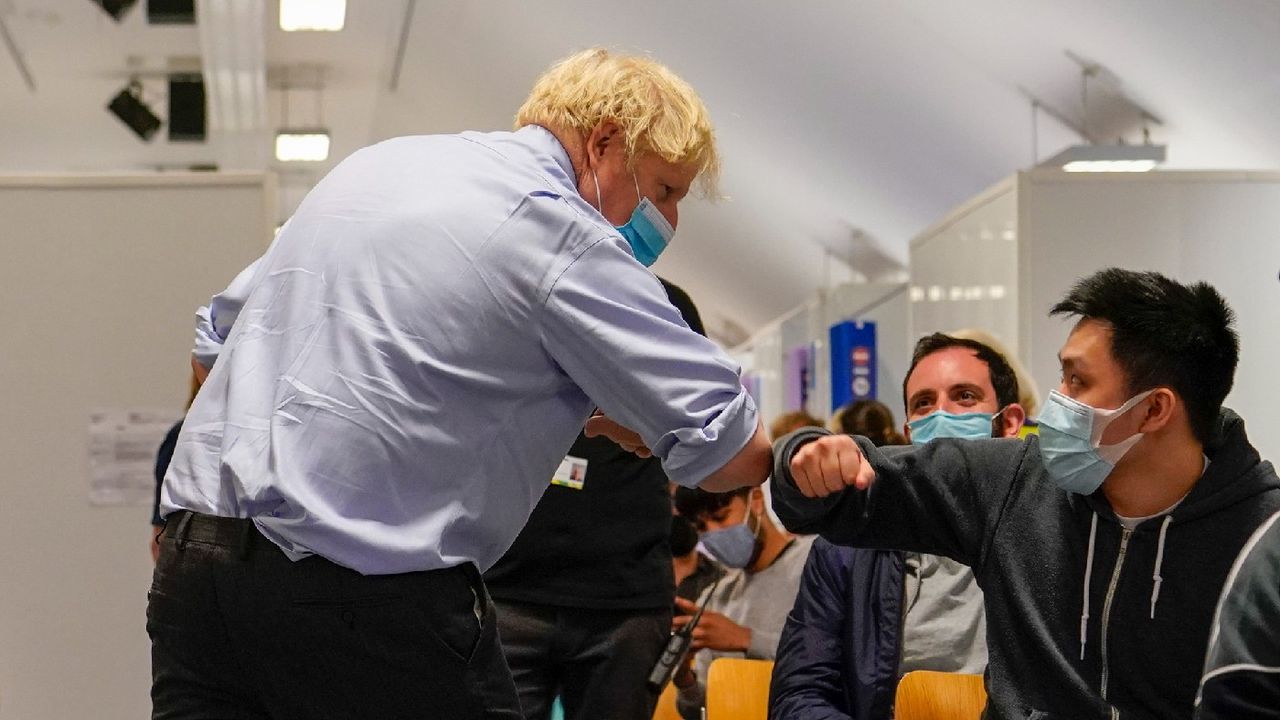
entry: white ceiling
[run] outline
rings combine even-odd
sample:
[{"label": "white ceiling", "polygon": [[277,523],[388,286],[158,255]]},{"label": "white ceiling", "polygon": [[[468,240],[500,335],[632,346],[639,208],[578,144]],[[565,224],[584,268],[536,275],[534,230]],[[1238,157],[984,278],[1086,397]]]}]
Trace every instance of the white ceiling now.
[{"label": "white ceiling", "polygon": [[[266,66],[323,65],[325,88],[319,113],[314,92],[296,89],[288,95],[291,121],[322,122],[332,130],[334,160],[370,142],[397,135],[506,127],[537,74],[556,59],[591,44],[650,53],[692,82],[712,110],[725,159],[724,203],[686,202],[677,239],[654,269],[687,289],[723,338],[732,335],[728,322],[750,331],[798,304],[825,283],[850,275],[838,261],[827,261],[821,246],[862,231],[893,257],[904,259],[909,238],[964,200],[1033,160],[1032,108],[1021,87],[1080,122],[1080,74],[1066,50],[1107,66],[1127,96],[1164,121],[1152,129],[1153,140],[1169,143],[1169,167],[1280,168],[1280,1],[1206,3],[1199,0],[878,0],[705,0],[486,2],[416,2],[397,91],[389,88],[407,0],[350,1],[346,29],[336,34],[283,33],[274,27],[275,0],[262,2]],[[149,100],[163,109],[163,68],[202,54],[200,34],[190,27],[147,27],[142,0],[119,25],[88,0],[0,0],[0,12],[36,80],[36,91],[29,91],[8,53],[0,49],[0,172],[131,169],[214,161],[227,167],[246,162],[216,135],[205,145],[170,144],[162,133],[145,145],[102,108],[134,71],[142,70]],[[1080,139],[1062,124],[1041,112],[1035,135],[1040,160]],[[328,165],[283,174],[283,205],[290,208]],[[265,146],[282,112],[280,93],[271,91],[259,140]],[[1127,123],[1123,116],[1094,120],[1093,128]],[[247,0],[198,0],[211,6]]]}]

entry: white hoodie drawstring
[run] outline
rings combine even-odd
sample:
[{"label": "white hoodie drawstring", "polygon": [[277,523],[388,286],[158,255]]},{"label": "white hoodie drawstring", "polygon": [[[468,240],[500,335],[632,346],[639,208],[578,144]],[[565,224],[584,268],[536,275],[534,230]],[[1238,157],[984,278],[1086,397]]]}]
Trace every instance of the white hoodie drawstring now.
[{"label": "white hoodie drawstring", "polygon": [[1098,521],[1097,513],[1095,512],[1092,519],[1088,545],[1086,565],[1083,587],[1083,606],[1080,623],[1080,660],[1084,660],[1089,615],[1091,578]]},{"label": "white hoodie drawstring", "polygon": [[1153,578],[1153,589],[1151,597],[1151,603],[1150,618],[1154,619],[1155,610],[1157,604],[1161,586],[1163,580],[1161,574],[1166,535],[1168,528],[1172,520],[1172,515],[1166,515],[1160,529]]}]

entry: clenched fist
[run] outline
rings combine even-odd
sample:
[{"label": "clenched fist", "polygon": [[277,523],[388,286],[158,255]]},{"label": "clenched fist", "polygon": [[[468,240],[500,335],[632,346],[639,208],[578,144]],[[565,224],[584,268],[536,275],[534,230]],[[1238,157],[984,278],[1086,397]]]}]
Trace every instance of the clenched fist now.
[{"label": "clenched fist", "polygon": [[795,484],[802,494],[808,497],[824,497],[851,486],[861,490],[866,489],[875,480],[875,472],[866,461],[852,436],[837,434],[822,437],[804,445],[794,454],[790,462],[790,471]]}]

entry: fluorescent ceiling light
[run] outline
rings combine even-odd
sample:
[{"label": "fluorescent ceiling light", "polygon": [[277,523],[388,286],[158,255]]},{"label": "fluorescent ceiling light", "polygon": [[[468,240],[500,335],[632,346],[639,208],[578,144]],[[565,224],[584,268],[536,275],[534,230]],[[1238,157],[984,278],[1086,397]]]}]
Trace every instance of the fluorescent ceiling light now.
[{"label": "fluorescent ceiling light", "polygon": [[279,24],[282,31],[341,31],[345,22],[346,0],[280,0]]},{"label": "fluorescent ceiling light", "polygon": [[1041,164],[1042,167],[1059,167],[1068,172],[1143,172],[1152,170],[1166,159],[1166,145],[1082,145],[1070,147]]},{"label": "fluorescent ceiling light", "polygon": [[1154,169],[1157,163],[1151,160],[1100,160],[1090,161],[1083,160],[1069,162],[1062,166],[1063,170],[1070,172],[1145,172]]},{"label": "fluorescent ceiling light", "polygon": [[279,131],[276,136],[275,149],[276,160],[285,162],[300,161],[324,161],[329,157],[330,137],[327,131],[322,129],[293,129]]}]

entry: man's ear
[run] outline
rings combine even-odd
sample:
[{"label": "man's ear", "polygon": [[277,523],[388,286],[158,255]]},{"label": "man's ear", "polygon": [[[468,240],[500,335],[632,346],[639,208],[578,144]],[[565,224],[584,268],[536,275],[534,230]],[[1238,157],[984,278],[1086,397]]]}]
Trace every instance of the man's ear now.
[{"label": "man's ear", "polygon": [[757,486],[751,490],[747,498],[748,511],[753,514],[758,516],[765,513],[765,504],[763,490]]},{"label": "man's ear", "polygon": [[999,417],[1000,429],[1003,431],[999,437],[1017,437],[1026,420],[1026,413],[1024,408],[1018,403],[1014,403],[1007,406]]},{"label": "man's ear", "polygon": [[586,148],[587,163],[589,168],[596,168],[601,164],[608,153],[619,152],[623,149],[621,130],[617,124],[611,121],[603,121],[592,130],[587,139]]},{"label": "man's ear", "polygon": [[1144,433],[1150,433],[1157,432],[1168,426],[1178,412],[1181,401],[1174,391],[1166,387],[1157,387],[1146,399],[1146,411],[1137,431]]},{"label": "man's ear", "polygon": [[909,424],[906,422],[904,422],[903,427],[903,435],[908,445],[912,444],[911,441],[911,432]]}]

